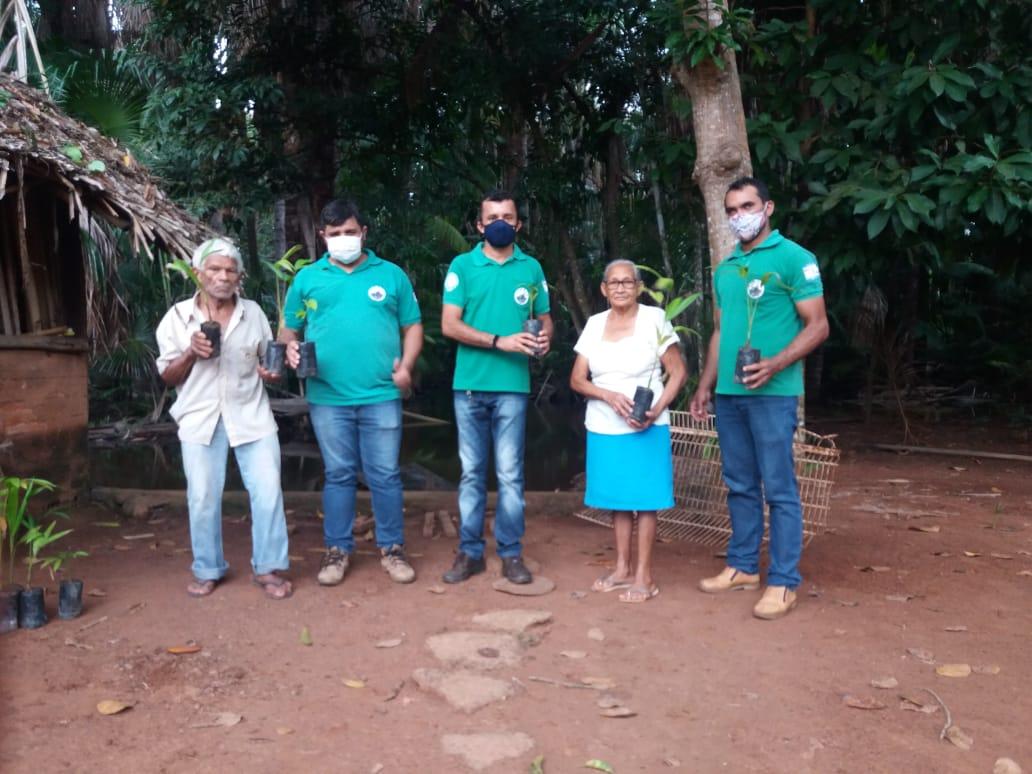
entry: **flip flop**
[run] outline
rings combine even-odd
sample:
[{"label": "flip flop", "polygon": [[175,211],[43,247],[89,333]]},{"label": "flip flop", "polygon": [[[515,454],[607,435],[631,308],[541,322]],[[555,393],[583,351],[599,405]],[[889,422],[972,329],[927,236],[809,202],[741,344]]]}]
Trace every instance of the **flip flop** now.
[{"label": "flip flop", "polygon": [[606,593],[617,590],[630,588],[632,583],[628,580],[624,580],[614,579],[612,573],[607,575],[603,575],[594,582],[592,586],[592,591]]},{"label": "flip flop", "polygon": [[199,598],[207,596],[213,593],[218,583],[218,581],[212,579],[202,580],[195,578],[192,583],[188,585],[187,590],[188,595],[195,598]]},{"label": "flip flop", "polygon": [[[270,580],[259,580],[257,576],[252,575],[251,583],[261,588],[269,599],[281,600],[291,598],[293,592],[292,585],[289,580],[274,573],[270,573],[266,575]],[[276,593],[283,588],[284,593]]]},{"label": "flip flop", "polygon": [[660,591],[658,586],[654,584],[647,588],[643,586],[632,586],[618,597],[619,601],[632,604],[643,603],[657,596]]}]

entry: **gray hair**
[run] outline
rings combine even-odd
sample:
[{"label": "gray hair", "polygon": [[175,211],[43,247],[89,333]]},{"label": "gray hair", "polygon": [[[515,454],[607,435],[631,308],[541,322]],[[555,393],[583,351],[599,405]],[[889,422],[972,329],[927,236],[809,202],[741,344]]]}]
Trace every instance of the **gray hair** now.
[{"label": "gray hair", "polygon": [[642,280],[641,273],[637,265],[632,261],[628,259],[616,259],[611,261],[605,266],[603,274],[603,282],[607,279],[611,270],[618,266],[629,266],[633,271],[634,277],[636,281],[641,282]]},{"label": "gray hair", "polygon": [[218,255],[230,258],[235,262],[238,270],[242,275],[244,268],[240,251],[231,241],[221,236],[204,241],[194,250],[191,260],[191,265],[198,270],[202,269],[207,258],[213,255]]}]

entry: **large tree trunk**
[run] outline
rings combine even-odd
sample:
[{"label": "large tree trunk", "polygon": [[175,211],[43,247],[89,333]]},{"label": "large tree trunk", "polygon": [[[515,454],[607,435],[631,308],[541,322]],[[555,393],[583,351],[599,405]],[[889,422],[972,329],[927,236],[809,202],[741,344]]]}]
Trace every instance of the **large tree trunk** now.
[{"label": "large tree trunk", "polygon": [[[722,67],[713,59],[705,57],[693,68],[683,62],[675,63],[672,69],[673,76],[690,97],[697,154],[693,178],[703,193],[710,255],[710,265],[714,266],[734,248],[735,240],[727,228],[724,210],[724,196],[728,186],[735,179],[752,173],[741,91],[735,55],[731,49],[723,49],[719,55]],[[722,20],[722,7],[711,0],[701,3],[697,13],[687,13],[683,21],[687,31],[699,25],[718,26]]]}]

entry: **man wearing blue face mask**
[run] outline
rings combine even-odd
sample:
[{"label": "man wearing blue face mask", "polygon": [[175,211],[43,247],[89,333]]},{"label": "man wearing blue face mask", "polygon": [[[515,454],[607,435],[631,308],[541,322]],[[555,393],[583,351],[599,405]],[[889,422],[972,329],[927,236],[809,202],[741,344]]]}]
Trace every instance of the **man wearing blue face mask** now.
[{"label": "man wearing blue face mask", "polygon": [[411,283],[402,268],[381,258],[365,245],[368,225],[353,201],[333,200],[322,210],[320,235],[328,247],[321,259],[299,272],[287,295],[279,340],[287,343],[287,362],[296,369],[299,362],[299,333],[317,345],[318,374],[306,380],[310,417],[324,462],[326,477],[323,496],[325,554],[317,577],[320,585],[338,585],[346,574],[354,548],[353,530],[357,473],[360,464],[370,491],[382,566],[395,582],[411,583],[416,576],[404,553],[402,490],[399,463],[402,412],[400,400],[412,390],[412,372],[424,342],[420,311]]},{"label": "man wearing blue face mask", "polygon": [[[529,358],[547,354],[553,330],[547,284],[539,262],[522,252],[514,241],[522,225],[513,195],[503,191],[491,191],[481,200],[477,228],[485,240],[468,252],[454,258],[445,279],[442,312],[442,334],[459,342],[453,383],[456,420],[462,474],[459,487],[460,547],[452,568],[442,576],[446,583],[459,583],[485,569],[483,532],[487,492],[487,460],[493,451],[498,491],[494,533],[504,575],[512,583],[527,584],[533,579],[522,560],[522,538],[524,531],[523,469],[526,410],[530,388]],[[522,332],[523,322],[534,316],[543,324],[539,335]]]},{"label": "man wearing blue face mask", "polygon": [[[708,405],[713,397],[732,533],[728,544],[726,566],[718,575],[701,580],[698,587],[707,594],[759,588],[759,554],[764,532],[764,501],[769,507],[770,536],[767,587],[752,611],[758,619],[773,620],[788,614],[796,604],[803,533],[802,510],[794,468],[793,443],[799,397],[803,394],[802,359],[826,339],[829,331],[819,267],[814,255],[770,227],[775,205],[764,182],[748,176],[732,182],[725,196],[725,212],[738,244],[712,273],[716,305],[715,324],[699,386],[691,402],[691,415],[703,421],[708,415]],[[753,353],[748,365],[744,353]]]}]

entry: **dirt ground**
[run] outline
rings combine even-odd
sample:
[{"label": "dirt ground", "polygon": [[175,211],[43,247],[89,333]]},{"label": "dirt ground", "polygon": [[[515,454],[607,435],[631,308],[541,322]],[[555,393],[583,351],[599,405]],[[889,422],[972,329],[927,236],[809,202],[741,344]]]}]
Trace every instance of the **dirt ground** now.
[{"label": "dirt ground", "polygon": [[[92,554],[79,568],[92,595],[81,619],[57,621],[53,594],[47,627],[2,636],[0,769],[6,772],[98,771],[117,772],[458,772],[471,770],[464,757],[448,752],[458,734],[521,732],[518,755],[485,766],[485,771],[526,772],[538,755],[549,773],[582,771],[589,758],[606,761],[617,772],[991,772],[995,759],[1007,756],[1032,771],[1032,659],[1032,464],[869,451],[855,424],[827,425],[844,447],[830,522],[833,529],[806,548],[799,608],[782,622],[752,619],[753,592],[713,598],[695,590],[697,579],[722,567],[713,550],[689,544],[662,543],[655,554],[660,597],[639,606],[587,591],[613,547],[608,530],[573,519],[565,507],[535,508],[529,513],[526,552],[557,585],[554,593],[521,599],[491,588],[497,568],[458,587],[438,587],[454,550],[454,539],[421,537],[422,513],[409,513],[406,537],[419,577],[411,586],[392,585],[365,542],[344,585],[326,590],[315,583],[322,526],[312,508],[292,508],[295,597],[285,602],[268,601],[248,581],[249,525],[231,512],[225,523],[225,542],[234,573],[209,599],[193,600],[183,592],[189,577],[188,533],[182,507],[114,527],[97,525],[120,517],[99,505],[74,510],[76,544]],[[553,619],[519,638],[518,662],[490,671],[513,691],[511,696],[468,715],[416,685],[411,675],[419,668],[442,668],[425,643],[433,634],[477,629],[470,620],[478,612],[514,608],[547,610]],[[1030,448],[988,428],[953,432],[931,426],[922,441],[1030,453]],[[924,688],[936,692],[974,746],[966,751],[940,738],[945,713],[903,710],[901,694],[933,707],[937,702]],[[608,694],[638,714],[625,720],[601,717],[597,701]],[[120,715],[102,716],[95,707],[108,698],[134,705]],[[975,670],[967,677],[940,676],[941,664],[967,664]],[[572,686],[589,676],[613,682],[605,692]],[[193,642],[203,648],[195,654],[171,655],[166,648]],[[880,710],[850,707],[845,697],[881,703]],[[879,690],[870,681],[892,677],[899,687]],[[232,713],[235,725],[213,725],[218,713]],[[395,648],[375,646],[401,637]],[[123,539],[152,531],[154,538]]]}]

